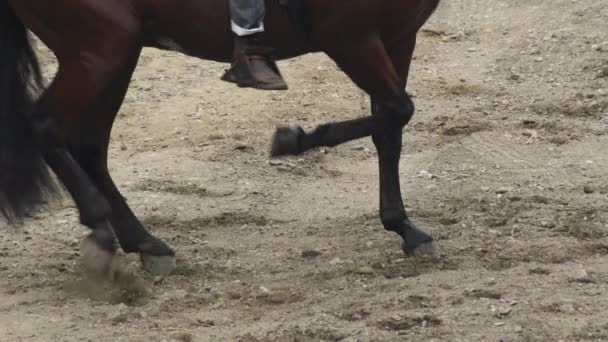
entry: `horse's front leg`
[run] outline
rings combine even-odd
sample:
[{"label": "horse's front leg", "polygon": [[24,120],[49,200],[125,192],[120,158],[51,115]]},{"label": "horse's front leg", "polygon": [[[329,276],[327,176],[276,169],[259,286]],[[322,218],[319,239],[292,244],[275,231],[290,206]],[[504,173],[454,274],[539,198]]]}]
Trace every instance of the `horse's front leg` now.
[{"label": "horse's front leg", "polygon": [[431,236],[417,228],[409,219],[405,210],[400,187],[399,164],[402,148],[402,131],[414,112],[414,104],[406,94],[399,100],[389,105],[385,102],[378,101],[372,97],[372,113],[378,120],[379,124],[372,136],[373,141],[378,153],[380,185],[380,217],[385,229],[398,233],[403,239],[402,249],[408,255],[434,255],[434,250]]},{"label": "horse's front leg", "polygon": [[416,37],[409,37],[404,41],[399,41],[394,50],[388,50],[379,36],[366,35],[361,37],[352,37],[352,41],[343,41],[337,45],[328,44],[325,51],[357,85],[371,95],[373,102],[373,116],[322,125],[311,131],[307,132],[298,127],[278,129],[273,140],[272,156],[299,154],[313,147],[320,146],[334,146],[352,140],[371,135],[378,152],[380,175],[380,214],[382,223],[387,230],[394,231],[403,238],[403,249],[407,255],[434,255],[433,240],[431,236],[417,228],[407,216],[400,191],[399,162],[402,145],[402,130],[414,114],[414,105],[405,91],[405,85]]}]

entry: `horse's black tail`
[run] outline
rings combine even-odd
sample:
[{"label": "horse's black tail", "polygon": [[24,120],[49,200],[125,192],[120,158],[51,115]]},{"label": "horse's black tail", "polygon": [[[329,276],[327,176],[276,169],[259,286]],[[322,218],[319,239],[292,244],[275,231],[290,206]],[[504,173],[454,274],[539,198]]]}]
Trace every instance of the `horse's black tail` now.
[{"label": "horse's black tail", "polygon": [[29,32],[11,8],[7,0],[0,2],[0,216],[4,216],[10,223],[20,222],[28,212],[43,204],[47,195],[56,194],[57,188],[42,157],[39,146],[36,142],[32,128],[27,118],[29,113],[34,108],[36,95],[42,88],[42,78],[38,61],[31,44]]}]

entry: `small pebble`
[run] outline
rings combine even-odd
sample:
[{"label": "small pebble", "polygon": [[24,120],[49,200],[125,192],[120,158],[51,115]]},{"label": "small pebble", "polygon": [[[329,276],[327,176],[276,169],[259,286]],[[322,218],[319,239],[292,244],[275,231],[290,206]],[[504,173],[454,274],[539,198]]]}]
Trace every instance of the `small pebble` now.
[{"label": "small pebble", "polygon": [[354,270],[354,273],[362,275],[369,275],[374,274],[374,270],[370,267],[364,266],[365,267],[360,267]]},{"label": "small pebble", "polygon": [[551,229],[556,227],[556,224],[554,222],[548,221],[542,221],[541,224],[542,227]]},{"label": "small pebble", "polygon": [[312,249],[308,250],[305,250],[301,252],[301,256],[304,258],[315,258],[321,255],[322,253],[322,252]]},{"label": "small pebble", "polygon": [[514,190],[513,187],[501,187],[495,190],[497,191],[494,191],[498,194],[505,194]]},{"label": "small pebble", "polygon": [[342,261],[340,258],[335,258],[333,259],[328,263],[333,266],[334,266],[339,264],[343,262]]},{"label": "small pebble", "polygon": [[175,335],[174,340],[180,342],[192,342],[194,341],[194,337],[193,334],[185,332],[183,332]]},{"label": "small pebble", "polygon": [[591,185],[585,185],[583,188],[584,193],[588,194],[592,194],[595,193],[595,188]]}]

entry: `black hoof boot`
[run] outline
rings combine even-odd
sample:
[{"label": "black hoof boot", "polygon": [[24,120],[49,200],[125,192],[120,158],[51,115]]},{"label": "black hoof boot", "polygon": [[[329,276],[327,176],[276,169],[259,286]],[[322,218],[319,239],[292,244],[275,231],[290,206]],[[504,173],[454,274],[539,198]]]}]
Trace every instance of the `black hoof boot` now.
[{"label": "black hoof boot", "polygon": [[295,126],[291,127],[279,127],[275,132],[272,143],[271,152],[271,157],[276,157],[294,155],[298,155],[304,152],[302,145],[302,139],[306,134],[300,126]]},{"label": "black hoof boot", "polygon": [[402,236],[404,241],[402,243],[402,248],[404,252],[407,256],[429,257],[433,257],[437,255],[437,252],[434,246],[433,242],[433,238],[428,234],[422,231],[416,227],[412,224],[410,224],[411,227],[405,231],[405,232]]}]

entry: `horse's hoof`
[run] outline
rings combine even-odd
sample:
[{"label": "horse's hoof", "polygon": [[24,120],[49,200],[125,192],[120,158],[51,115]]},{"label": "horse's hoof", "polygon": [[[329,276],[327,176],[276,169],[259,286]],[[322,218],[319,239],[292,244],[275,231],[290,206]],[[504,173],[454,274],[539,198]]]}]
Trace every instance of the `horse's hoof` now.
[{"label": "horse's hoof", "polygon": [[101,247],[97,242],[92,233],[82,240],[80,248],[81,250],[81,264],[84,272],[88,277],[103,278],[109,277],[114,264],[116,256],[115,252],[109,251]]},{"label": "horse's hoof", "polygon": [[140,253],[141,262],[144,269],[151,274],[155,276],[166,276],[170,274],[175,270],[176,266],[175,256],[171,255],[159,256],[149,255],[151,254]]},{"label": "horse's hoof", "polygon": [[145,241],[138,246],[141,262],[144,269],[153,275],[158,276],[165,276],[170,274],[176,267],[175,256],[175,252],[163,241],[151,235],[146,237]]},{"label": "horse's hoof", "polygon": [[305,134],[304,130],[299,126],[292,127],[281,127],[277,128],[273,137],[272,145],[271,150],[271,157],[276,157],[292,155],[298,155],[303,152],[301,146],[301,139]]},{"label": "horse's hoof", "polygon": [[418,228],[408,220],[407,223],[409,227],[402,236],[403,240],[402,244],[402,248],[404,252],[407,256],[430,257],[434,257],[438,254],[433,243],[433,239],[432,236]]},{"label": "horse's hoof", "polygon": [[438,257],[438,252],[433,242],[429,241],[421,244],[415,247],[407,246],[405,242],[402,243],[402,248],[404,252],[407,256],[422,257]]}]

